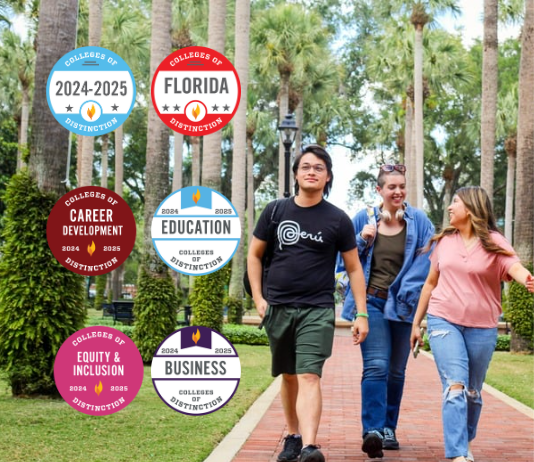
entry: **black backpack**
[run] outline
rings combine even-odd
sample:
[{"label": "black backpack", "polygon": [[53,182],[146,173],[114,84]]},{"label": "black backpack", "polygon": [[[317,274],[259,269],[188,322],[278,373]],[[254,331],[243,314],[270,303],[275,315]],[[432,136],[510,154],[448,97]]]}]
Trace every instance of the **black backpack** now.
[{"label": "black backpack", "polygon": [[[272,211],[267,234],[267,244],[266,249],[262,258],[263,280],[264,284],[267,277],[268,272],[274,252],[277,229],[285,210],[289,200],[289,198],[277,199]],[[252,296],[251,288],[247,269],[245,264],[245,270],[243,278],[243,283],[245,291],[248,295]],[[262,290],[266,285],[262,284]]]}]

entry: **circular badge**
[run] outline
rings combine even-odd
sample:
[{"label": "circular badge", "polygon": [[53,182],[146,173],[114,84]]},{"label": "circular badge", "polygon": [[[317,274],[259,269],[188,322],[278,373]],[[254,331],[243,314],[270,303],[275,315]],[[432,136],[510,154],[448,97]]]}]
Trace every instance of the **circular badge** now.
[{"label": "circular badge", "polygon": [[141,356],[134,342],[123,333],[111,327],[101,326],[92,326],[80,330],[73,334],[63,343],[56,356],[54,366],[54,376],[56,385],[61,395],[68,404],[76,410],[86,414],[99,416],[112,414],[124,408],[135,398],[142,384],[144,369]]},{"label": "circular badge", "polygon": [[153,105],[161,120],[171,129],[184,135],[195,136],[203,136],[218,131],[230,122],[238,108],[241,96],[241,89],[238,75],[233,65],[224,55],[210,48],[194,46],[177,50],[162,61],[154,74],[151,91]]},{"label": "circular badge", "polygon": [[216,331],[209,328],[198,326],[189,326],[176,331],[165,339],[159,346],[152,360],[151,371],[152,380],[157,393],[160,397],[170,408],[183,414],[194,415],[202,415],[211,413],[221,408],[232,398],[239,384],[241,373],[241,367],[239,358],[235,349],[228,339]]},{"label": "circular badge", "polygon": [[64,195],[54,206],[48,218],[47,225],[47,238],[49,246],[55,258],[66,268],[78,274],[89,276],[105,274],[119,267],[130,254],[135,243],[136,227],[134,215],[126,202],[114,192],[105,188],[94,186],[88,186],[76,189]]},{"label": "circular badge", "polygon": [[195,276],[209,274],[223,267],[232,257],[238,247],[241,235],[240,220],[232,204],[225,196],[210,188],[198,186],[190,186],[177,191],[167,197],[159,206],[153,218],[151,228],[151,235],[154,247],[160,258],[172,269],[183,274]]},{"label": "circular badge", "polygon": [[82,47],[74,50],[64,55],[54,66],[49,76],[47,84],[47,99],[51,112],[60,124],[72,132],[80,135],[93,136],[101,135],[111,132],[124,123],[131,111],[135,102],[136,88],[133,75],[129,67],[121,57],[107,49],[99,47]]}]

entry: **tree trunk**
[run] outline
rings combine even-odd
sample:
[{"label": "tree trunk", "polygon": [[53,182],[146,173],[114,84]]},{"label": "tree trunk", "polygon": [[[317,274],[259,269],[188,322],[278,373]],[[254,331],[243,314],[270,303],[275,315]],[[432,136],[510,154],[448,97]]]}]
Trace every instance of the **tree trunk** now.
[{"label": "tree trunk", "polygon": [[23,159],[23,153],[27,150],[28,146],[28,136],[29,114],[29,105],[30,101],[29,94],[29,88],[23,86],[22,91],[22,101],[21,118],[21,122],[19,144],[18,154],[17,161],[17,170],[19,170],[26,165]]},{"label": "tree trunk", "polygon": [[481,185],[487,192],[491,201],[493,202],[494,168],[496,116],[497,106],[498,78],[498,29],[497,25],[498,15],[498,0],[484,0],[484,36],[482,82],[482,103],[481,126]]},{"label": "tree trunk", "polygon": [[525,16],[522,34],[522,40],[519,79],[517,148],[515,211],[514,246],[519,257],[524,264],[533,262],[534,216],[534,209],[533,204],[534,192],[533,188],[534,182],[534,112],[532,108],[532,96],[534,92],[534,0],[525,0]]},{"label": "tree trunk", "polygon": [[31,153],[29,167],[31,175],[35,179],[40,190],[54,192],[61,196],[65,191],[65,185],[60,182],[64,179],[67,159],[69,132],[59,124],[50,111],[47,101],[46,88],[48,77],[55,63],[65,54],[74,49],[76,33],[76,26],[77,0],[66,0],[60,1],[42,0],[40,7],[40,16],[37,39],[37,54],[35,68],[35,86],[31,119],[32,132]]},{"label": "tree trunk", "polygon": [[415,136],[415,167],[416,189],[416,200],[415,205],[418,209],[423,207],[424,185],[424,144],[423,111],[423,25],[416,25],[415,30],[414,63],[414,114]]},{"label": "tree trunk", "polygon": [[190,138],[192,153],[192,184],[190,185],[199,186],[201,183],[201,172],[200,170],[201,160],[200,137],[192,136]]},{"label": "tree trunk", "polygon": [[123,193],[123,171],[124,167],[123,154],[123,125],[120,125],[115,131],[115,193],[122,197]]},{"label": "tree trunk", "polygon": [[[240,79],[241,87],[241,99],[236,113],[233,120],[234,134],[234,143],[232,169],[232,202],[240,219],[241,231],[241,238],[237,249],[232,260],[232,270],[229,288],[229,296],[242,302],[243,294],[244,252],[245,220],[246,174],[246,158],[247,128],[246,122],[249,57],[250,6],[250,0],[236,0],[235,37],[235,67]],[[242,318],[242,309],[241,314],[238,318]]]},{"label": "tree trunk", "polygon": [[108,152],[109,136],[110,135],[106,134],[102,136],[102,162],[101,183],[101,187],[106,188],[108,187]]},{"label": "tree trunk", "polygon": [[255,221],[254,210],[255,210],[254,189],[254,177],[253,173],[254,161],[254,152],[252,140],[250,137],[247,137],[247,226],[248,249],[252,240]]},{"label": "tree trunk", "polygon": [[174,131],[174,169],[173,176],[172,191],[176,191],[182,188],[183,180],[182,181],[183,158],[183,147],[184,135]]},{"label": "tree trunk", "polygon": [[[91,0],[89,3],[89,46],[100,46],[102,31],[102,10],[103,0]],[[90,186],[92,183],[93,169],[94,137],[90,136],[84,136],[82,151],[81,178],[80,186]]]},{"label": "tree trunk", "polygon": [[[202,173],[202,185],[218,190],[221,188],[221,173],[222,167],[221,150],[222,130],[217,131],[204,137],[203,146]],[[208,46],[224,55],[225,45],[226,9],[226,0],[209,0]]]},{"label": "tree trunk", "polygon": [[[304,115],[303,100],[301,97],[295,111],[296,115],[296,124],[298,128],[295,139],[294,148],[294,153],[300,153],[301,149],[302,139],[302,129],[304,122]],[[290,183],[291,185],[291,180]],[[291,187],[290,190],[291,192]]]},{"label": "tree trunk", "polygon": [[[279,119],[278,123],[280,126],[288,112],[289,96],[289,79],[290,75],[281,73],[280,77],[279,110]],[[278,185],[279,197],[283,197],[285,181],[285,149],[283,143],[279,142],[278,177]]]},{"label": "tree trunk", "polygon": [[414,155],[413,136],[413,104],[410,96],[406,96],[405,126],[405,162],[407,170],[406,174],[407,188],[407,200],[411,205],[415,206],[416,202],[416,172]]},{"label": "tree trunk", "polygon": [[515,152],[513,153],[508,153],[507,177],[506,186],[506,193],[505,216],[505,237],[510,241],[508,242],[513,243],[513,216],[514,194],[514,184],[516,161],[516,156]]},{"label": "tree trunk", "polygon": [[81,186],[82,165],[83,149],[83,143],[84,137],[81,135],[77,134],[76,136],[77,144],[76,157],[77,155],[77,166],[76,171],[77,183],[77,187]]}]

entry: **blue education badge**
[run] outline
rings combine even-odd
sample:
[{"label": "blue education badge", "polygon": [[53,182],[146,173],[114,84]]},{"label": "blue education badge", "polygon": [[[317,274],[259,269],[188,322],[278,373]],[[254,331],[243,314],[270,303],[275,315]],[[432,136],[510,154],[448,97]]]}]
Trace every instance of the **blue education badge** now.
[{"label": "blue education badge", "polygon": [[64,127],[72,132],[80,135],[91,136],[103,135],[113,131],[125,122],[132,110],[135,101],[136,89],[134,78],[130,68],[120,56],[104,48],[98,47],[82,47],[74,50],[64,55],[54,66],[49,76],[47,84],[47,98],[50,109],[57,121]]},{"label": "blue education badge", "polygon": [[233,256],[239,244],[241,233],[240,220],[232,203],[222,194],[208,187],[190,186],[174,192],[162,201],[157,209],[152,221],[151,230],[152,241],[155,249],[162,261],[175,271],[188,275],[196,276],[208,274],[218,270],[227,264]]}]

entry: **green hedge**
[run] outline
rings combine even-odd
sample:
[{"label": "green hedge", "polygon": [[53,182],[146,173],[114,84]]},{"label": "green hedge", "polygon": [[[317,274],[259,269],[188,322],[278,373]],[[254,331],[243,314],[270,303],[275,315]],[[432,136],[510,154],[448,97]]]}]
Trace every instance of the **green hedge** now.
[{"label": "green hedge", "polygon": [[260,345],[269,345],[269,341],[264,329],[260,330],[257,326],[226,324],[223,328],[222,334],[227,337],[229,341],[233,344]]},{"label": "green hedge", "polygon": [[42,193],[24,170],[11,178],[5,197],[7,207],[4,219],[5,226],[2,235],[4,242],[0,250],[2,257],[0,261],[0,367],[4,369],[8,382],[14,395],[58,395],[53,375],[55,356],[65,340],[78,330],[83,328],[86,314],[84,306],[84,278],[64,268],[53,256],[48,245],[46,229],[49,214],[58,199],[55,194]]},{"label": "green hedge", "polygon": [[[522,338],[528,341],[531,350],[534,344],[534,330],[533,326],[534,322],[534,294],[529,293],[524,285],[513,281],[510,286],[509,295],[509,302],[505,312],[506,319],[512,324],[514,332]],[[533,266],[530,264],[525,266],[531,273],[533,270]]]}]

